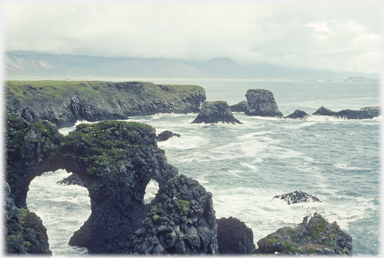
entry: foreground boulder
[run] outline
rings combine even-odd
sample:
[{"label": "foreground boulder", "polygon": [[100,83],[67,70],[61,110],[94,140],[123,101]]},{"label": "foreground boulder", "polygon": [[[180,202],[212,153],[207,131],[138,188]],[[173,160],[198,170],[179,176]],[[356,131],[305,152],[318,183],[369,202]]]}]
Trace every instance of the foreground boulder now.
[{"label": "foreground boulder", "polygon": [[245,114],[253,116],[277,117],[283,117],[283,115],[280,111],[274,97],[272,92],[268,90],[260,89],[249,89],[246,94],[247,102],[247,109]]},{"label": "foreground boulder", "polygon": [[239,104],[231,105],[230,108],[233,113],[234,112],[246,112],[247,108],[247,103],[245,100],[238,103]]},{"label": "foreground boulder", "polygon": [[253,241],[253,233],[252,229],[246,226],[245,223],[235,218],[230,217],[228,218],[221,218],[216,220],[218,226],[217,237],[218,245],[220,254],[253,254],[255,251],[255,245]]},{"label": "foreground boulder", "polygon": [[366,107],[362,108],[359,110],[352,110],[346,109],[348,110],[342,110],[338,112],[334,112],[329,109],[322,107],[320,107],[317,111],[312,114],[315,115],[332,116],[334,117],[348,119],[371,119],[380,115],[380,108],[378,107]]},{"label": "foreground boulder", "polygon": [[285,117],[285,118],[298,119],[304,119],[308,117],[309,115],[305,112],[301,110],[295,110],[293,113]]},{"label": "foreground boulder", "polygon": [[156,141],[165,141],[174,136],[176,137],[180,137],[180,134],[176,134],[171,132],[172,131],[163,131],[163,132],[157,135],[156,137]]},{"label": "foreground boulder", "polygon": [[294,191],[294,192],[281,195],[277,195],[273,197],[276,198],[284,199],[288,204],[289,205],[297,203],[308,202],[321,202],[317,197],[310,195],[307,194],[301,191]]},{"label": "foreground boulder", "polygon": [[5,208],[6,238],[6,254],[16,254],[49,255],[52,253],[49,249],[48,237],[46,232],[46,228],[44,227],[40,218],[35,213],[31,212],[27,209],[21,208],[19,209],[15,206],[13,198],[11,196],[11,190],[7,182],[5,185],[5,202],[4,210]]},{"label": "foreground boulder", "polygon": [[259,248],[256,252],[266,254],[275,254],[276,252],[284,254],[294,254],[307,255],[311,254],[318,255],[352,255],[352,238],[346,233],[342,231],[335,221],[330,223],[319,214],[315,212],[315,214],[304,217],[303,222],[294,228],[288,227],[284,227],[279,229],[275,232],[262,239],[257,242]]},{"label": "foreground boulder", "polygon": [[135,247],[134,249],[136,253],[145,254],[166,254],[170,253],[179,254],[214,254],[218,253],[217,235],[217,226],[215,216],[215,212],[213,209],[212,194],[208,192],[195,180],[180,175],[169,180],[166,184],[162,185],[151,204],[152,206],[150,211],[142,222],[143,227],[136,231]]},{"label": "foreground boulder", "polygon": [[220,122],[224,123],[241,124],[241,122],[234,117],[226,101],[216,101],[214,102],[204,102],[199,114],[195,120],[191,123],[216,123]]}]

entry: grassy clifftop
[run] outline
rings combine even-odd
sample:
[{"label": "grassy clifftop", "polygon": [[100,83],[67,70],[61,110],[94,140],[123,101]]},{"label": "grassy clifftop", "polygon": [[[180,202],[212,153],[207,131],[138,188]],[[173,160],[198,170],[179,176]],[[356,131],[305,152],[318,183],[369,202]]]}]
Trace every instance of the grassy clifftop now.
[{"label": "grassy clifftop", "polygon": [[199,112],[201,105],[206,100],[205,91],[202,87],[194,85],[160,85],[149,82],[118,82],[96,81],[50,81],[6,81],[6,101],[7,107],[13,115],[21,116],[30,123],[34,123],[43,120],[47,120],[55,124],[60,128],[70,126],[79,120],[96,121],[107,120],[126,119],[130,116],[147,115],[151,115],[159,113],[190,113]]},{"label": "grassy clifftop", "polygon": [[8,104],[13,105],[16,99],[24,102],[29,100],[42,99],[49,99],[54,102],[59,101],[59,102],[64,98],[69,96],[72,91],[77,90],[81,96],[86,95],[93,97],[105,98],[110,99],[114,97],[124,97],[157,98],[170,99],[188,96],[188,95],[198,93],[205,94],[205,91],[202,87],[194,85],[157,85],[150,82],[117,82],[95,81],[61,81],[46,80],[42,81],[5,81],[6,91],[6,100]]}]

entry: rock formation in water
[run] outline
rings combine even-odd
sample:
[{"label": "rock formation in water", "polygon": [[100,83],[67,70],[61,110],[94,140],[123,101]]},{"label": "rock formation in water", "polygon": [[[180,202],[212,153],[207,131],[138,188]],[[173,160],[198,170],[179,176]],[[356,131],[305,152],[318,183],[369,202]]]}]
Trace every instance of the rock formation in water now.
[{"label": "rock formation in water", "polygon": [[309,115],[305,112],[301,110],[295,110],[293,113],[285,117],[285,118],[298,119],[304,119],[308,117]]},{"label": "rock formation in water", "polygon": [[310,195],[307,194],[301,191],[293,191],[295,192],[279,195],[274,196],[274,198],[278,198],[283,199],[288,203],[288,205],[297,203],[308,202],[321,202],[317,197]]},{"label": "rock formation in water", "polygon": [[81,179],[77,174],[73,173],[73,174],[57,182],[57,184],[68,185],[75,185],[84,186],[84,182]]},{"label": "rock formation in water", "polygon": [[246,226],[245,223],[235,218],[230,217],[228,218],[221,218],[216,220],[218,226],[217,237],[218,245],[218,249],[220,254],[233,254],[231,255],[240,254],[253,254],[255,251],[255,245],[253,239],[253,233],[252,229]]},{"label": "rock formation in water", "polygon": [[334,116],[333,117],[348,119],[371,119],[380,115],[380,107],[375,106],[377,107],[366,107],[362,108],[359,110],[342,110],[338,112],[334,112],[329,109],[322,107],[320,107],[315,113],[314,111],[313,115]]},{"label": "rock formation in water", "polygon": [[216,123],[220,122],[224,123],[241,124],[241,122],[234,117],[226,101],[216,101],[214,102],[204,102],[199,114],[196,118],[192,123]]},{"label": "rock formation in water", "polygon": [[52,253],[49,249],[48,237],[46,232],[46,228],[44,227],[40,218],[34,213],[24,208],[19,209],[15,206],[13,198],[11,196],[11,190],[7,182],[5,184],[5,202],[4,200],[6,234],[4,235],[6,239],[6,246],[5,250],[7,254],[16,254],[49,255]]},{"label": "rock formation in water", "polygon": [[13,116],[7,112],[6,115],[6,167],[7,170],[6,179],[10,186],[11,190],[11,195],[15,202],[15,205],[19,208],[27,208],[26,202],[26,198],[30,183],[34,177],[38,176],[47,171],[54,171],[61,168],[61,164],[60,145],[62,136],[58,131],[57,127],[48,121],[41,121],[31,125],[24,121],[22,118]]},{"label": "rock formation in water", "polygon": [[247,102],[247,109],[245,114],[255,116],[278,117],[283,117],[283,115],[280,111],[274,97],[272,92],[268,90],[260,89],[249,89],[246,94]]},{"label": "rock formation in water", "polygon": [[165,141],[174,136],[176,137],[180,137],[180,134],[176,134],[171,132],[172,131],[163,131],[163,132],[157,135],[156,137],[156,141]]},{"label": "rock formation in water", "polygon": [[245,100],[238,103],[239,104],[231,105],[230,108],[233,113],[234,112],[246,112],[247,108],[247,103]]},{"label": "rock formation in water", "polygon": [[170,253],[177,254],[218,254],[217,235],[217,227],[211,193],[207,192],[197,181],[181,175],[172,178],[165,184],[159,187],[159,191],[151,204],[151,209],[142,223],[143,227],[136,231],[135,247],[134,249],[136,253],[145,254],[166,254]]},{"label": "rock formation in water", "polygon": [[335,221],[330,223],[319,214],[316,212],[315,214],[304,217],[303,222],[294,228],[288,227],[284,227],[279,229],[275,232],[262,239],[257,242],[258,248],[256,251],[263,254],[274,254],[277,252],[282,254],[311,255],[309,254],[320,255],[352,255],[352,238],[346,233],[342,231]]},{"label": "rock formation in water", "polygon": [[58,126],[59,128],[73,126],[77,120],[96,121],[122,119],[128,119],[129,116],[146,115],[150,115],[160,113],[182,113],[199,112],[200,108],[206,97],[204,89],[200,86],[182,85],[157,85],[147,82],[128,82],[68,81],[6,81],[6,107],[12,114],[23,118],[30,123],[34,123],[43,120],[47,120]]}]

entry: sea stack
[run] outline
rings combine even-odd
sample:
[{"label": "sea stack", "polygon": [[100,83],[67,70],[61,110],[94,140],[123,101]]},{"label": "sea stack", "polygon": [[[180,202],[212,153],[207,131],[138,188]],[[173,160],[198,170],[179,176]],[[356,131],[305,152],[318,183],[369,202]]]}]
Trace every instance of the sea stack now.
[{"label": "sea stack", "polygon": [[234,117],[227,102],[223,101],[217,101],[213,102],[204,102],[199,114],[195,120],[191,123],[216,123],[220,122],[225,123],[229,123],[236,124],[234,123],[242,124],[239,120]]},{"label": "sea stack", "polygon": [[280,111],[278,107],[272,92],[268,90],[260,89],[249,89],[246,94],[247,102],[247,109],[244,114],[255,116],[278,117],[283,117],[283,115]]}]

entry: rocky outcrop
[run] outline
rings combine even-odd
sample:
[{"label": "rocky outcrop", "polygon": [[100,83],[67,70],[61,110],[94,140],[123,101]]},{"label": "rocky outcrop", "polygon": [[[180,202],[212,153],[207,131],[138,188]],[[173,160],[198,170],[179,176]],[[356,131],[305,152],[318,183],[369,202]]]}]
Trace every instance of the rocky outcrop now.
[{"label": "rocky outcrop", "polygon": [[196,118],[192,123],[216,123],[220,122],[224,123],[241,124],[241,122],[234,117],[226,101],[216,101],[214,102],[204,102],[199,114]]},{"label": "rocky outcrop", "polygon": [[304,119],[308,117],[309,115],[305,112],[301,110],[295,110],[293,113],[285,117],[285,118],[298,119]]},{"label": "rocky outcrop", "polygon": [[302,222],[296,228],[286,227],[280,228],[275,232],[262,239],[257,242],[258,246],[257,252],[265,254],[275,254],[276,252],[284,254],[294,254],[307,255],[311,254],[318,255],[352,255],[352,238],[346,233],[342,231],[335,221],[330,223],[319,214],[315,212],[315,214],[304,217]]},{"label": "rocky outcrop", "polygon": [[218,250],[220,254],[253,254],[255,251],[255,245],[253,241],[253,233],[252,229],[246,226],[245,223],[235,218],[230,217],[228,218],[221,218],[216,220],[218,226],[217,235],[218,246]]},{"label": "rocky outcrop", "polygon": [[6,167],[7,171],[6,175],[6,179],[10,186],[11,190],[11,195],[15,202],[15,205],[19,208],[27,208],[26,202],[26,198],[30,183],[34,177],[38,176],[47,171],[54,171],[61,168],[61,164],[60,145],[62,136],[58,131],[57,127],[48,121],[41,121],[31,125],[24,121],[22,118],[13,116],[8,112],[6,114]]},{"label": "rocky outcrop", "polygon": [[217,228],[211,193],[207,192],[197,181],[181,175],[170,179],[167,183],[161,186],[155,198],[152,202],[150,211],[142,222],[143,227],[137,230],[134,250],[136,253],[145,254],[166,254],[170,253],[177,254],[216,254],[218,251],[217,238]]},{"label": "rocky outcrop", "polygon": [[73,174],[57,182],[57,184],[68,185],[75,185],[84,186],[84,182],[81,179],[77,174]]},{"label": "rocky outcrop", "polygon": [[239,104],[231,105],[230,108],[233,113],[234,112],[246,112],[247,108],[247,103],[245,100],[238,103]]},{"label": "rocky outcrop", "polygon": [[122,119],[128,119],[129,116],[146,115],[150,115],[160,113],[184,113],[199,112],[200,108],[206,97],[203,87],[186,85],[181,86],[173,85],[157,85],[147,82],[115,82],[77,81],[6,81],[6,107],[12,114],[23,118],[30,123],[34,123],[46,119],[60,128],[73,126],[77,120],[96,121]]},{"label": "rocky outcrop", "polygon": [[171,132],[172,131],[163,131],[163,132],[157,135],[156,137],[156,141],[165,141],[174,136],[176,137],[180,137],[180,134],[176,134]]},{"label": "rocky outcrop", "polygon": [[274,97],[272,92],[268,90],[260,89],[249,89],[246,94],[247,102],[247,109],[245,114],[255,116],[278,117],[283,117],[283,115],[280,111]]},{"label": "rocky outcrop", "polygon": [[6,230],[6,254],[18,254],[49,255],[52,253],[49,249],[48,237],[46,232],[47,230],[43,225],[41,219],[32,212],[27,209],[20,208],[19,210],[15,205],[13,199],[11,196],[11,190],[7,182],[5,185],[5,202],[4,202]]},{"label": "rocky outcrop", "polygon": [[293,191],[295,192],[279,195],[274,196],[274,198],[277,198],[284,199],[288,204],[289,205],[297,203],[308,202],[321,202],[317,197],[310,195],[307,194],[301,191]]},{"label": "rocky outcrop", "polygon": [[329,109],[322,107],[320,107],[317,111],[312,114],[315,115],[332,116],[334,117],[348,119],[371,119],[380,115],[380,108],[378,107],[366,107],[362,108],[359,110],[352,110],[346,109],[348,110],[342,110],[338,112],[334,112]]}]

